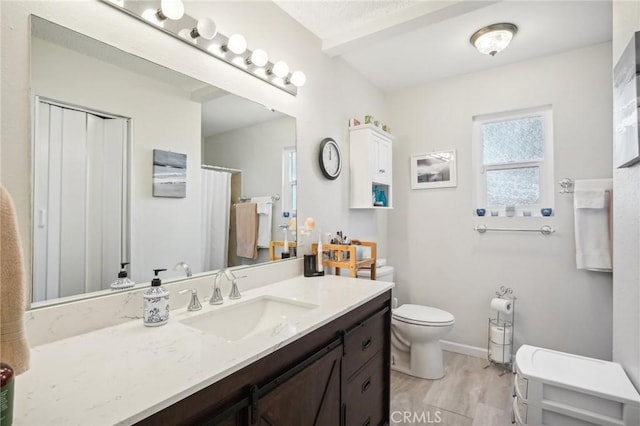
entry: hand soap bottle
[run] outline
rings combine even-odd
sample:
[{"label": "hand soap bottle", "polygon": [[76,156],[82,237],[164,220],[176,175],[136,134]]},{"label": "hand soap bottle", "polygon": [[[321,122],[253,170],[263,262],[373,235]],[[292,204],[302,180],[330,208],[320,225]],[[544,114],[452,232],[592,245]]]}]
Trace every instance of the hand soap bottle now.
[{"label": "hand soap bottle", "polygon": [[161,281],[158,276],[158,272],[166,271],[166,269],[154,269],[155,276],[154,277],[151,284],[151,288],[144,292],[143,296],[144,302],[143,322],[145,326],[158,326],[166,324],[168,322],[170,309],[169,304],[169,291],[164,288],[161,284]]},{"label": "hand soap bottle", "polygon": [[121,269],[118,275],[117,280],[110,284],[110,288],[116,290],[125,289],[133,287],[135,284],[129,277],[128,279],[128,274],[125,268],[129,263],[125,262],[121,264]]}]

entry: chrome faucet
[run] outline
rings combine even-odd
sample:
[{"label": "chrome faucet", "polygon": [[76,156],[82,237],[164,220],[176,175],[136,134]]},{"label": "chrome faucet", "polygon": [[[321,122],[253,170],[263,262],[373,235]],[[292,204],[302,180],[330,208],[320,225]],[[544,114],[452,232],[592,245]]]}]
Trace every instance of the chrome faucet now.
[{"label": "chrome faucet", "polygon": [[221,304],[223,303],[223,299],[219,284],[219,281],[221,277],[221,273],[217,272],[216,274],[215,272],[214,283],[213,292],[208,302],[212,305],[216,305]]},{"label": "chrome faucet", "polygon": [[196,289],[184,289],[179,292],[179,294],[184,294],[187,292],[191,291],[191,297],[190,302],[188,306],[188,311],[197,311],[202,309],[202,306],[199,300]]},{"label": "chrome faucet", "polygon": [[224,270],[224,273],[228,280],[232,282],[232,287],[228,297],[233,300],[234,299],[239,299],[241,298],[241,294],[238,288],[237,284],[237,280],[243,278],[247,277],[245,276],[237,277],[231,269],[228,268]]},{"label": "chrome faucet", "polygon": [[191,269],[188,264],[182,261],[176,264],[173,269],[175,271],[177,271],[181,269],[184,270],[185,273],[187,277],[192,277],[192,273]]}]

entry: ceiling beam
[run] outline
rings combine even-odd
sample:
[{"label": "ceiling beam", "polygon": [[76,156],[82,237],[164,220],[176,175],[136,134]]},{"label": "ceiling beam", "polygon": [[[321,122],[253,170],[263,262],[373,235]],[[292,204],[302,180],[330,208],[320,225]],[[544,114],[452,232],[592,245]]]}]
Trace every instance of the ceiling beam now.
[{"label": "ceiling beam", "polygon": [[500,2],[499,0],[487,0],[483,1],[469,0],[456,0],[454,1],[428,1],[418,2],[415,6],[409,7],[384,17],[373,19],[355,29],[349,30],[339,35],[322,40],[322,51],[330,56],[337,56],[385,39],[389,37],[456,17],[481,8]]}]

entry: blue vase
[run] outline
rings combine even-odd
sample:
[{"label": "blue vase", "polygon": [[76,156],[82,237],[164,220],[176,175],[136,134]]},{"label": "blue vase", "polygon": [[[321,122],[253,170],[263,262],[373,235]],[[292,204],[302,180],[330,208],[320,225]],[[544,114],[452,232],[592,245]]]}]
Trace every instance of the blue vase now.
[{"label": "blue vase", "polygon": [[379,190],[378,193],[377,197],[377,201],[383,205],[381,206],[387,206],[387,200],[385,192],[383,190]]}]

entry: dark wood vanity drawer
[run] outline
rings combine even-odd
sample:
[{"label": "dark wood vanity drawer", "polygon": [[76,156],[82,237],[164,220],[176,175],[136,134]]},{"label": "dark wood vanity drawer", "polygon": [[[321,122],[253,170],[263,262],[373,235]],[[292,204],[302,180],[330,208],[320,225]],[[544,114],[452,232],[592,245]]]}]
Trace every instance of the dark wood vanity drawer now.
[{"label": "dark wood vanity drawer", "polygon": [[345,395],[345,424],[348,426],[377,426],[382,424],[384,418],[385,406],[384,402],[387,377],[385,370],[384,354],[381,350],[346,384]]},{"label": "dark wood vanity drawer", "polygon": [[354,374],[370,359],[379,351],[384,347],[386,333],[387,322],[387,317],[390,311],[380,311],[347,332],[345,339],[345,344],[343,361],[344,369],[344,377],[348,379]]}]

